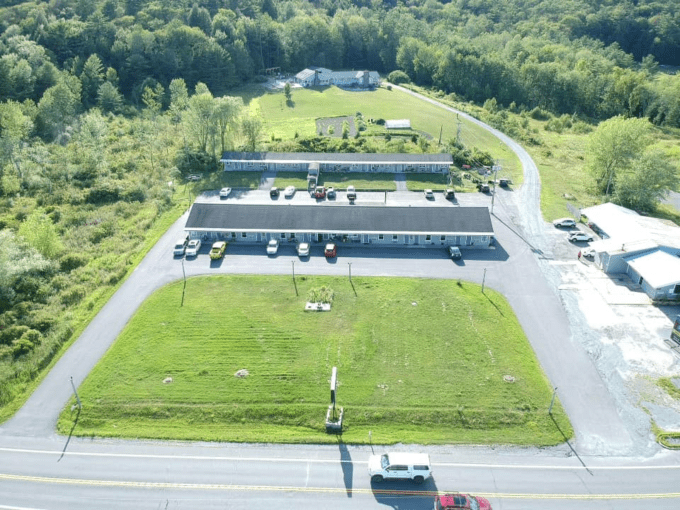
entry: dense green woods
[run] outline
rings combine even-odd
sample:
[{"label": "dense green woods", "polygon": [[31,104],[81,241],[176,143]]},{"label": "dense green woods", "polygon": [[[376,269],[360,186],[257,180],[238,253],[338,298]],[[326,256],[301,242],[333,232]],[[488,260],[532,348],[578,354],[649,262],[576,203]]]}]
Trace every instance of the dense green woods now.
[{"label": "dense green woods", "polygon": [[[325,138],[274,140],[274,134],[264,133],[261,118],[244,103],[236,88],[264,80],[268,69],[291,75],[311,65],[342,69],[371,69],[397,82],[407,81],[436,90],[440,98],[484,104],[485,119],[524,143],[540,146],[540,135],[528,128],[530,120],[549,119],[547,130],[587,133],[595,122],[611,118],[646,119],[661,127],[680,127],[680,77],[663,66],[680,66],[680,4],[657,1],[569,0],[398,0],[70,0],[32,1],[0,0],[0,419],[21,394],[95,313],[153,240],[191,199],[184,175],[214,168],[216,155],[230,149],[369,150],[365,139],[331,142]],[[646,207],[674,180],[675,168],[659,165],[658,151],[646,150],[598,176],[598,158],[588,160],[600,190]],[[637,176],[647,176],[645,202],[620,194],[623,185],[633,189]],[[472,149],[448,144],[457,161]],[[262,138],[272,135],[272,142],[263,146]]]},{"label": "dense green woods", "polygon": [[55,0],[48,2],[14,2],[2,11],[3,29],[0,46],[0,99],[32,100],[39,105],[46,91],[64,81],[66,74],[81,83],[68,85],[72,91],[79,88],[80,108],[96,106],[109,111],[119,111],[117,92],[134,106],[140,106],[144,87],[167,86],[175,78],[182,77],[190,89],[201,81],[216,95],[223,95],[234,86],[256,78],[272,67],[291,74],[311,65],[350,69],[365,68],[387,73],[401,68],[418,85],[433,86],[477,103],[495,97],[500,104],[547,108],[553,111],[603,119],[618,114],[648,117],[655,124],[680,125],[680,83],[677,76],[664,76],[658,65],[680,65],[680,6],[675,2],[647,1],[465,0],[442,2],[433,0],[389,1],[211,0],[194,2],[183,0],[150,1],[140,0]]}]

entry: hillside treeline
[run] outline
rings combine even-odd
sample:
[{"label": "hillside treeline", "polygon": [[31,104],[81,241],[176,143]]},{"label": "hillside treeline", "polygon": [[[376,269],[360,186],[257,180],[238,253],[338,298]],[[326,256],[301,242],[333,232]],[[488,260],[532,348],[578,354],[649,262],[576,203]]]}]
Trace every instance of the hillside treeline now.
[{"label": "hillside treeline", "polygon": [[[680,65],[680,6],[674,2],[647,1],[467,0],[444,2],[433,0],[388,1],[348,0],[289,1],[269,0],[54,0],[47,2],[4,1],[0,42],[0,100],[33,101],[40,112],[48,107],[43,95],[63,81],[78,95],[76,108],[121,111],[123,103],[140,107],[144,88],[162,86],[166,90],[173,78],[183,78],[190,90],[200,81],[218,96],[243,83],[262,77],[268,68],[291,74],[311,65],[342,69],[375,69],[385,74],[402,69],[415,84],[435,87],[479,103],[491,98],[506,106],[514,105],[603,119],[616,115],[646,117],[658,125],[680,126],[680,77],[660,72],[660,65]],[[43,128],[42,137],[56,135]]]}]

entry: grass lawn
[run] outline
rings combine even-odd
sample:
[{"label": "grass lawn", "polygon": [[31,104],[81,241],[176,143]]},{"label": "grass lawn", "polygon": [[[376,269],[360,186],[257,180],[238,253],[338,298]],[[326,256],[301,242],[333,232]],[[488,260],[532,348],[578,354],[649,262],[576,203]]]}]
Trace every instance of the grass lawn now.
[{"label": "grass lawn", "polygon": [[[338,404],[345,408],[344,442],[367,443],[369,430],[375,443],[448,443],[550,445],[566,440],[547,414],[552,391],[508,303],[499,295],[471,283],[403,278],[353,278],[353,288],[346,278],[297,276],[297,296],[291,277],[261,276],[218,276],[188,279],[182,307],[182,281],[163,288],[146,301],[105,356],[78,390],[84,405],[73,434],[80,435],[223,441],[334,443],[337,439],[325,433],[324,421],[329,399],[329,382],[332,366],[338,366]],[[335,293],[331,313],[303,312],[310,292],[325,286]],[[561,429],[570,436],[573,431],[558,401],[552,411]],[[67,405],[57,427],[65,435],[71,431],[75,417]],[[249,371],[247,378],[234,377],[241,368]]]},{"label": "grass lawn", "polygon": [[457,138],[459,122],[461,126],[461,138],[464,144],[490,153],[495,159],[499,159],[503,167],[503,176],[509,176],[517,186],[522,182],[522,169],[518,159],[511,150],[494,136],[476,125],[441,108],[394,89],[379,88],[373,91],[356,92],[343,90],[336,87],[329,87],[318,89],[292,89],[292,106],[287,106],[283,92],[267,93],[258,96],[250,94],[244,95],[244,100],[250,100],[250,111],[259,113],[264,121],[263,135],[267,140],[272,136],[285,140],[294,138],[295,133],[304,137],[317,135],[316,119],[325,117],[352,116],[360,111],[365,119],[410,119],[413,133],[424,132],[431,136],[435,146],[441,133],[442,142]]}]

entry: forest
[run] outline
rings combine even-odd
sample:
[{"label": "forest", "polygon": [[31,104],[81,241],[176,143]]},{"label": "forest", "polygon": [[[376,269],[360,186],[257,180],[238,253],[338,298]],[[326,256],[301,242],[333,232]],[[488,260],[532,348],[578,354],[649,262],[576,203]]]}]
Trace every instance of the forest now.
[{"label": "forest", "polygon": [[[265,81],[270,72],[292,75],[309,66],[375,70],[395,83],[412,83],[454,101],[482,106],[494,115],[496,126],[530,144],[536,137],[506,115],[506,111],[551,119],[553,132],[567,125],[587,130],[601,121],[646,120],[662,129],[680,127],[680,76],[673,71],[680,65],[680,3],[651,0],[450,0],[66,0],[32,1],[0,0],[0,420],[7,416],[68,342],[73,340],[167,226],[191,200],[191,189],[183,185],[186,174],[215,169],[217,157],[225,150],[277,149],[275,144],[262,142],[261,121],[243,100],[242,87]],[[320,140],[282,140],[280,147],[319,147]],[[658,165],[650,157],[638,165],[640,173]],[[342,142],[352,150],[368,150],[359,140]],[[600,178],[609,194],[613,170]],[[449,143],[448,148],[457,158],[465,149]]]}]

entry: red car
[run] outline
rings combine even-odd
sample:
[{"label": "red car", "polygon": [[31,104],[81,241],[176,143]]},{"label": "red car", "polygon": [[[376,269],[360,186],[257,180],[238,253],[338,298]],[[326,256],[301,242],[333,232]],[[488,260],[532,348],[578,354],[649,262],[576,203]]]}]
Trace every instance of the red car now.
[{"label": "red car", "polygon": [[455,494],[450,494],[438,495],[435,499],[434,506],[434,510],[492,510],[490,503],[487,499],[464,494],[457,493]]},{"label": "red car", "polygon": [[333,243],[328,243],[327,245],[326,243],[324,254],[326,258],[332,258],[336,257],[337,253],[337,248],[335,244]]},{"label": "red car", "polygon": [[316,198],[325,198],[326,196],[326,188],[322,186],[317,186],[314,191],[313,196]]}]

